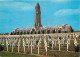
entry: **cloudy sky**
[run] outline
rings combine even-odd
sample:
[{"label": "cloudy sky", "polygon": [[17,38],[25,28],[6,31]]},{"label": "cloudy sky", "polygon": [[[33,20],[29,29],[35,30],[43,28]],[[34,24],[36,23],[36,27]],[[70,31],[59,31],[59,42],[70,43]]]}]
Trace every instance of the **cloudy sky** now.
[{"label": "cloudy sky", "polygon": [[52,26],[64,24],[68,24],[72,26],[74,30],[80,30],[80,0],[0,0],[0,33],[10,32],[14,30],[12,29],[19,28],[27,28],[32,27],[34,23],[34,19],[35,7],[36,3],[39,2],[41,9],[41,22],[43,26]]}]

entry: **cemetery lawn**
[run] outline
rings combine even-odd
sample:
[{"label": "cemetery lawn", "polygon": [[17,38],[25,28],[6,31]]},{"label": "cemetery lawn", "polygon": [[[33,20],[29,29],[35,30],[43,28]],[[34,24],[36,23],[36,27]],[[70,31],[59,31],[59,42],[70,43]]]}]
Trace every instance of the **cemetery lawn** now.
[{"label": "cemetery lawn", "polygon": [[[18,53],[7,52],[3,51],[0,52],[0,57],[57,57],[55,56],[62,57],[60,56],[67,57],[75,57],[75,56],[79,57],[80,55],[80,53],[69,52],[61,51],[50,51],[48,52],[48,56],[46,56],[42,54],[38,55],[37,52],[37,50],[34,50],[36,51],[32,54],[28,54]],[[42,51],[43,51],[43,50],[42,49]],[[42,52],[41,51],[41,53],[42,53]]]},{"label": "cemetery lawn", "polygon": [[8,52],[0,52],[0,57],[38,57],[34,55],[23,54],[19,54]]}]

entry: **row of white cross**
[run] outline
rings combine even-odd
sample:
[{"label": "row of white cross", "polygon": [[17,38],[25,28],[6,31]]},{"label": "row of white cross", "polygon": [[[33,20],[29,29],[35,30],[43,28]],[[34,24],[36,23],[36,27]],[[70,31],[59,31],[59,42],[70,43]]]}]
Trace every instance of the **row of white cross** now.
[{"label": "row of white cross", "polygon": [[[19,38],[6,38],[6,42],[7,52],[8,50],[8,46],[12,47],[12,53],[13,51],[14,46],[15,48],[15,46],[17,42],[18,50],[19,53],[19,49],[21,45],[21,38],[17,39]],[[71,38],[68,38],[66,43],[64,42],[65,38],[59,39],[59,36],[58,38],[53,40],[49,38],[48,37],[48,41],[51,41],[52,43],[52,50],[53,48],[53,44],[55,44],[55,47],[57,43],[59,46],[59,52],[62,44],[63,45],[66,44],[67,46],[67,52],[68,50],[68,46],[69,48]],[[22,39],[22,40],[24,51],[25,54],[25,47],[28,46],[28,48],[31,47],[31,52],[32,54],[32,49],[36,47],[33,45],[36,45],[36,40],[37,42],[38,38],[31,38],[33,39],[28,38],[30,39],[26,38],[26,41],[23,37]],[[46,55],[47,55],[47,51],[49,46],[48,47],[48,43],[46,39],[47,39],[45,36],[44,41],[44,46],[46,51]],[[38,47],[38,53],[39,55],[39,50],[41,46],[42,40],[41,36],[40,39],[39,39],[37,47]],[[1,38],[0,40],[0,44],[4,45],[5,41],[5,40]],[[76,39],[75,37],[74,40],[74,45],[77,46],[78,44],[77,40]],[[27,42],[28,45],[26,45]],[[30,43],[31,43],[31,44],[30,45]]]}]

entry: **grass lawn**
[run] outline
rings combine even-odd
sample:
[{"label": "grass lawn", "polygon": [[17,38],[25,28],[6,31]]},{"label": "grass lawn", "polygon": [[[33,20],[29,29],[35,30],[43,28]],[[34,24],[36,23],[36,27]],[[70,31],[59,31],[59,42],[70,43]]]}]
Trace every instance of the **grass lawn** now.
[{"label": "grass lawn", "polygon": [[38,57],[34,55],[22,54],[18,54],[7,52],[0,52],[0,57]]},{"label": "grass lawn", "polygon": [[65,57],[76,57],[74,56],[79,57],[80,55],[80,53],[74,53],[62,51],[50,51],[48,52],[48,56],[42,55],[43,54],[39,55],[35,53],[36,51],[32,54],[28,54],[18,53],[7,52],[1,51],[0,53],[0,57],[62,57],[60,56]]}]

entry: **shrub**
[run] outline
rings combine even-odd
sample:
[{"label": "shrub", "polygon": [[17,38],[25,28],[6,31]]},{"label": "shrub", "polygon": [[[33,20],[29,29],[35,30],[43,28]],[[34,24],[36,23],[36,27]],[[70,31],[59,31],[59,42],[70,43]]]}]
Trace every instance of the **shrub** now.
[{"label": "shrub", "polygon": [[64,56],[59,56],[62,57]]},{"label": "shrub", "polygon": [[23,49],[21,48],[19,49],[21,53],[23,53]]},{"label": "shrub", "polygon": [[45,51],[43,53],[45,56],[47,52]]},{"label": "shrub", "polygon": [[4,50],[4,48],[1,44],[0,47],[0,51]]},{"label": "shrub", "polygon": [[74,45],[75,52],[79,52],[79,45],[75,46]]},{"label": "shrub", "polygon": [[46,47],[42,46],[41,45],[41,49],[44,49]]},{"label": "shrub", "polygon": [[30,54],[30,50],[27,50],[26,53],[29,54]]}]

